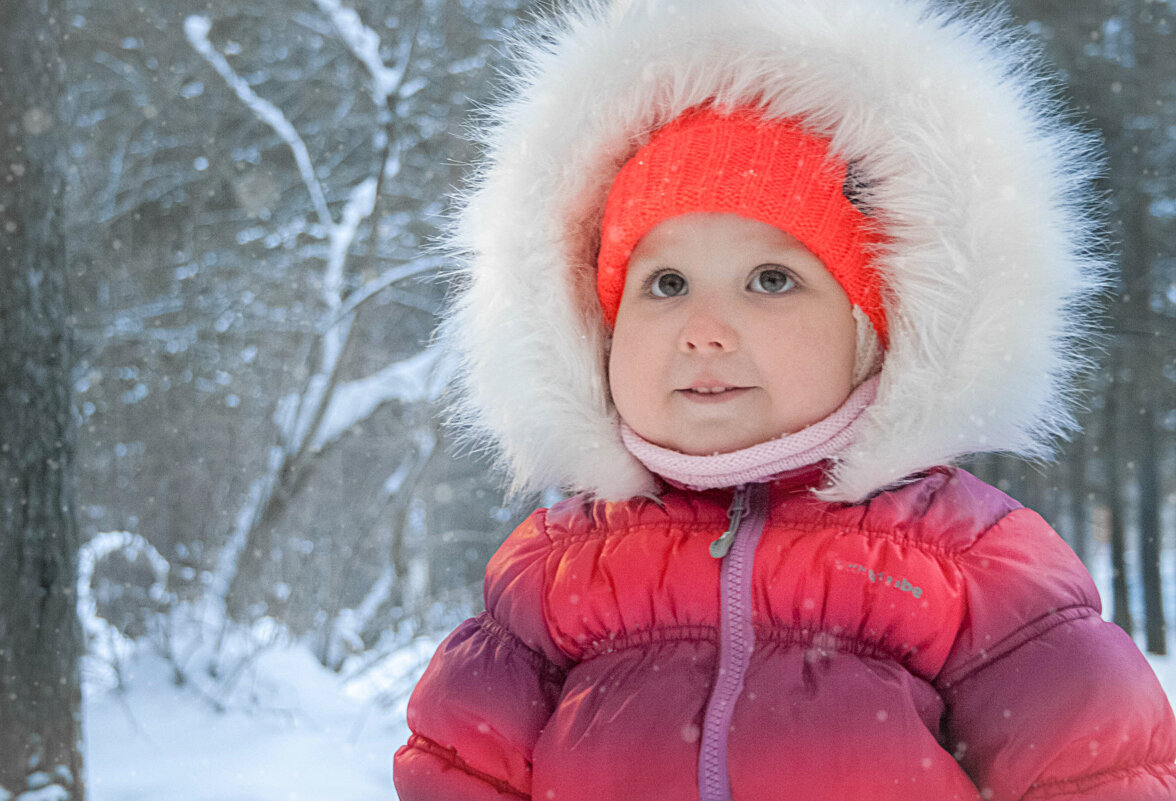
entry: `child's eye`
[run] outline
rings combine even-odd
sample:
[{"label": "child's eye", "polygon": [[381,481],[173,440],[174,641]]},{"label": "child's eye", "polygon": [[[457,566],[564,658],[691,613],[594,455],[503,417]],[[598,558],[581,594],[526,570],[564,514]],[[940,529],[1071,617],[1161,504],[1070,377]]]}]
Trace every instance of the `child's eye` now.
[{"label": "child's eye", "polygon": [[675,297],[687,293],[687,280],[679,273],[666,271],[654,274],[647,282],[647,286],[649,293],[656,297],[663,298]]},{"label": "child's eye", "polygon": [[795,282],[791,275],[784,270],[772,267],[767,267],[757,271],[749,281],[748,288],[756,292],[771,294],[778,294],[786,292],[795,287]]}]

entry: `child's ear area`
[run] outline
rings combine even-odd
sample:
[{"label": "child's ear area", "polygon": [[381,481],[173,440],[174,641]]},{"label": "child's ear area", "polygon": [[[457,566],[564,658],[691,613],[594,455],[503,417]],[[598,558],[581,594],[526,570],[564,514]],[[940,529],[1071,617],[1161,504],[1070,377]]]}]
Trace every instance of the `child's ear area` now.
[{"label": "child's ear area", "polygon": [[611,411],[617,411],[611,387],[610,373],[611,355],[613,340],[613,329],[609,327],[605,326],[605,332],[602,338],[602,355],[601,372],[606,404]]},{"label": "child's ear area", "polygon": [[881,372],[885,359],[885,352],[869,318],[858,306],[854,305],[852,309],[856,330],[855,358],[852,382],[854,387],[859,386],[875,374]]}]

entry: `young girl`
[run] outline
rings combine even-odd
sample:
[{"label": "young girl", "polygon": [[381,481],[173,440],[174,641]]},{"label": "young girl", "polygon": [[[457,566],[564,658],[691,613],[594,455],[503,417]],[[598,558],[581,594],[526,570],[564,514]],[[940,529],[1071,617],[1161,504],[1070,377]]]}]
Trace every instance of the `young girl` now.
[{"label": "young girl", "polygon": [[1050,799],[1133,801],[1176,798],[1176,726],[1167,700],[1143,656],[1121,630],[1101,619],[1098,594],[1082,564],[1038,515],[949,463],[964,454],[996,449],[1040,457],[1072,421],[1063,406],[1089,304],[1106,276],[1090,245],[1091,140],[1068,127],[1041,86],[1032,52],[1002,20],[964,15],[930,0],[639,0],[610,7],[584,0],[522,40],[513,90],[483,130],[488,159],[451,232],[469,277],[444,333],[463,358],[463,419],[497,448],[518,492],[558,485],[581,494],[535,513],[508,538],[486,569],[485,612],[457,628],[440,647],[409,702],[410,741],[395,756],[395,786],[404,801],[681,799],[911,801]]}]

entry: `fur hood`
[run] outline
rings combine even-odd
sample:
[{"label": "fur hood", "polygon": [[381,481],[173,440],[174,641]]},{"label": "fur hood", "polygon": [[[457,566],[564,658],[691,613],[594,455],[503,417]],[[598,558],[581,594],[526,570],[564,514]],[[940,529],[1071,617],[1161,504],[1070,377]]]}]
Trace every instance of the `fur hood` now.
[{"label": "fur hood", "polygon": [[865,180],[867,198],[889,241],[876,263],[884,276],[890,337],[877,396],[856,442],[835,465],[826,499],[857,501],[922,469],[979,451],[1008,451],[1035,458],[1049,456],[1052,441],[1073,426],[1068,397],[1095,297],[1103,286],[1108,266],[1098,258],[1089,181],[1102,166],[1095,140],[1068,123],[1041,71],[1034,47],[1001,15],[976,15],[934,0],[639,0],[612,4],[572,0],[566,10],[519,35],[504,98],[473,127],[486,159],[461,195],[441,248],[460,265],[457,299],[442,326],[442,340],[459,357],[453,417],[472,441],[495,451],[518,493],[556,486],[612,500],[649,492],[656,484],[623,446],[606,382],[607,333],[594,287],[595,258],[604,203],[614,175],[651,132],[693,105],[713,98],[720,107],[758,101],[770,116],[804,117]]}]

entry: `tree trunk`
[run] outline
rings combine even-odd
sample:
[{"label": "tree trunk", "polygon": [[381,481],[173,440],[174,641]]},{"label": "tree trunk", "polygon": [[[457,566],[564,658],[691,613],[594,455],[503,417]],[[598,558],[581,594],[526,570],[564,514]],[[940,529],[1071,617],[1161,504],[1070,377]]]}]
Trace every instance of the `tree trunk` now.
[{"label": "tree trunk", "polygon": [[63,74],[58,44],[61,9],[57,0],[4,0],[0,5],[0,152],[4,152],[0,185],[0,625],[0,799],[40,789],[39,797],[79,801],[84,798],[80,730],[81,701],[79,663],[83,640],[76,613],[75,585],[78,538],[72,493],[73,425],[70,407],[70,366],[63,214],[65,124],[58,118]]},{"label": "tree trunk", "polygon": [[1156,441],[1157,435],[1150,407],[1142,415],[1141,425],[1142,433],[1140,458],[1138,464],[1139,484],[1140,566],[1144,592],[1146,627],[1146,647],[1149,652],[1155,654],[1166,654],[1166,623],[1163,605],[1163,596],[1160,566],[1161,554],[1161,542],[1159,496],[1158,455]]},{"label": "tree trunk", "polygon": [[1066,466],[1068,473],[1069,492],[1067,496],[1070,516],[1070,534],[1071,544],[1077,556],[1089,567],[1088,540],[1088,514],[1087,510],[1088,494],[1086,483],[1087,451],[1085,445],[1085,440],[1080,438],[1072,443],[1066,455]]},{"label": "tree trunk", "polygon": [[1110,369],[1111,382],[1106,391],[1105,418],[1105,455],[1107,474],[1107,502],[1109,510],[1112,559],[1113,619],[1128,635],[1133,635],[1133,619],[1130,607],[1126,554],[1126,501],[1124,495],[1125,477],[1123,473],[1123,449],[1119,416],[1119,394],[1125,390],[1121,374],[1121,349],[1117,348],[1112,352]]}]

